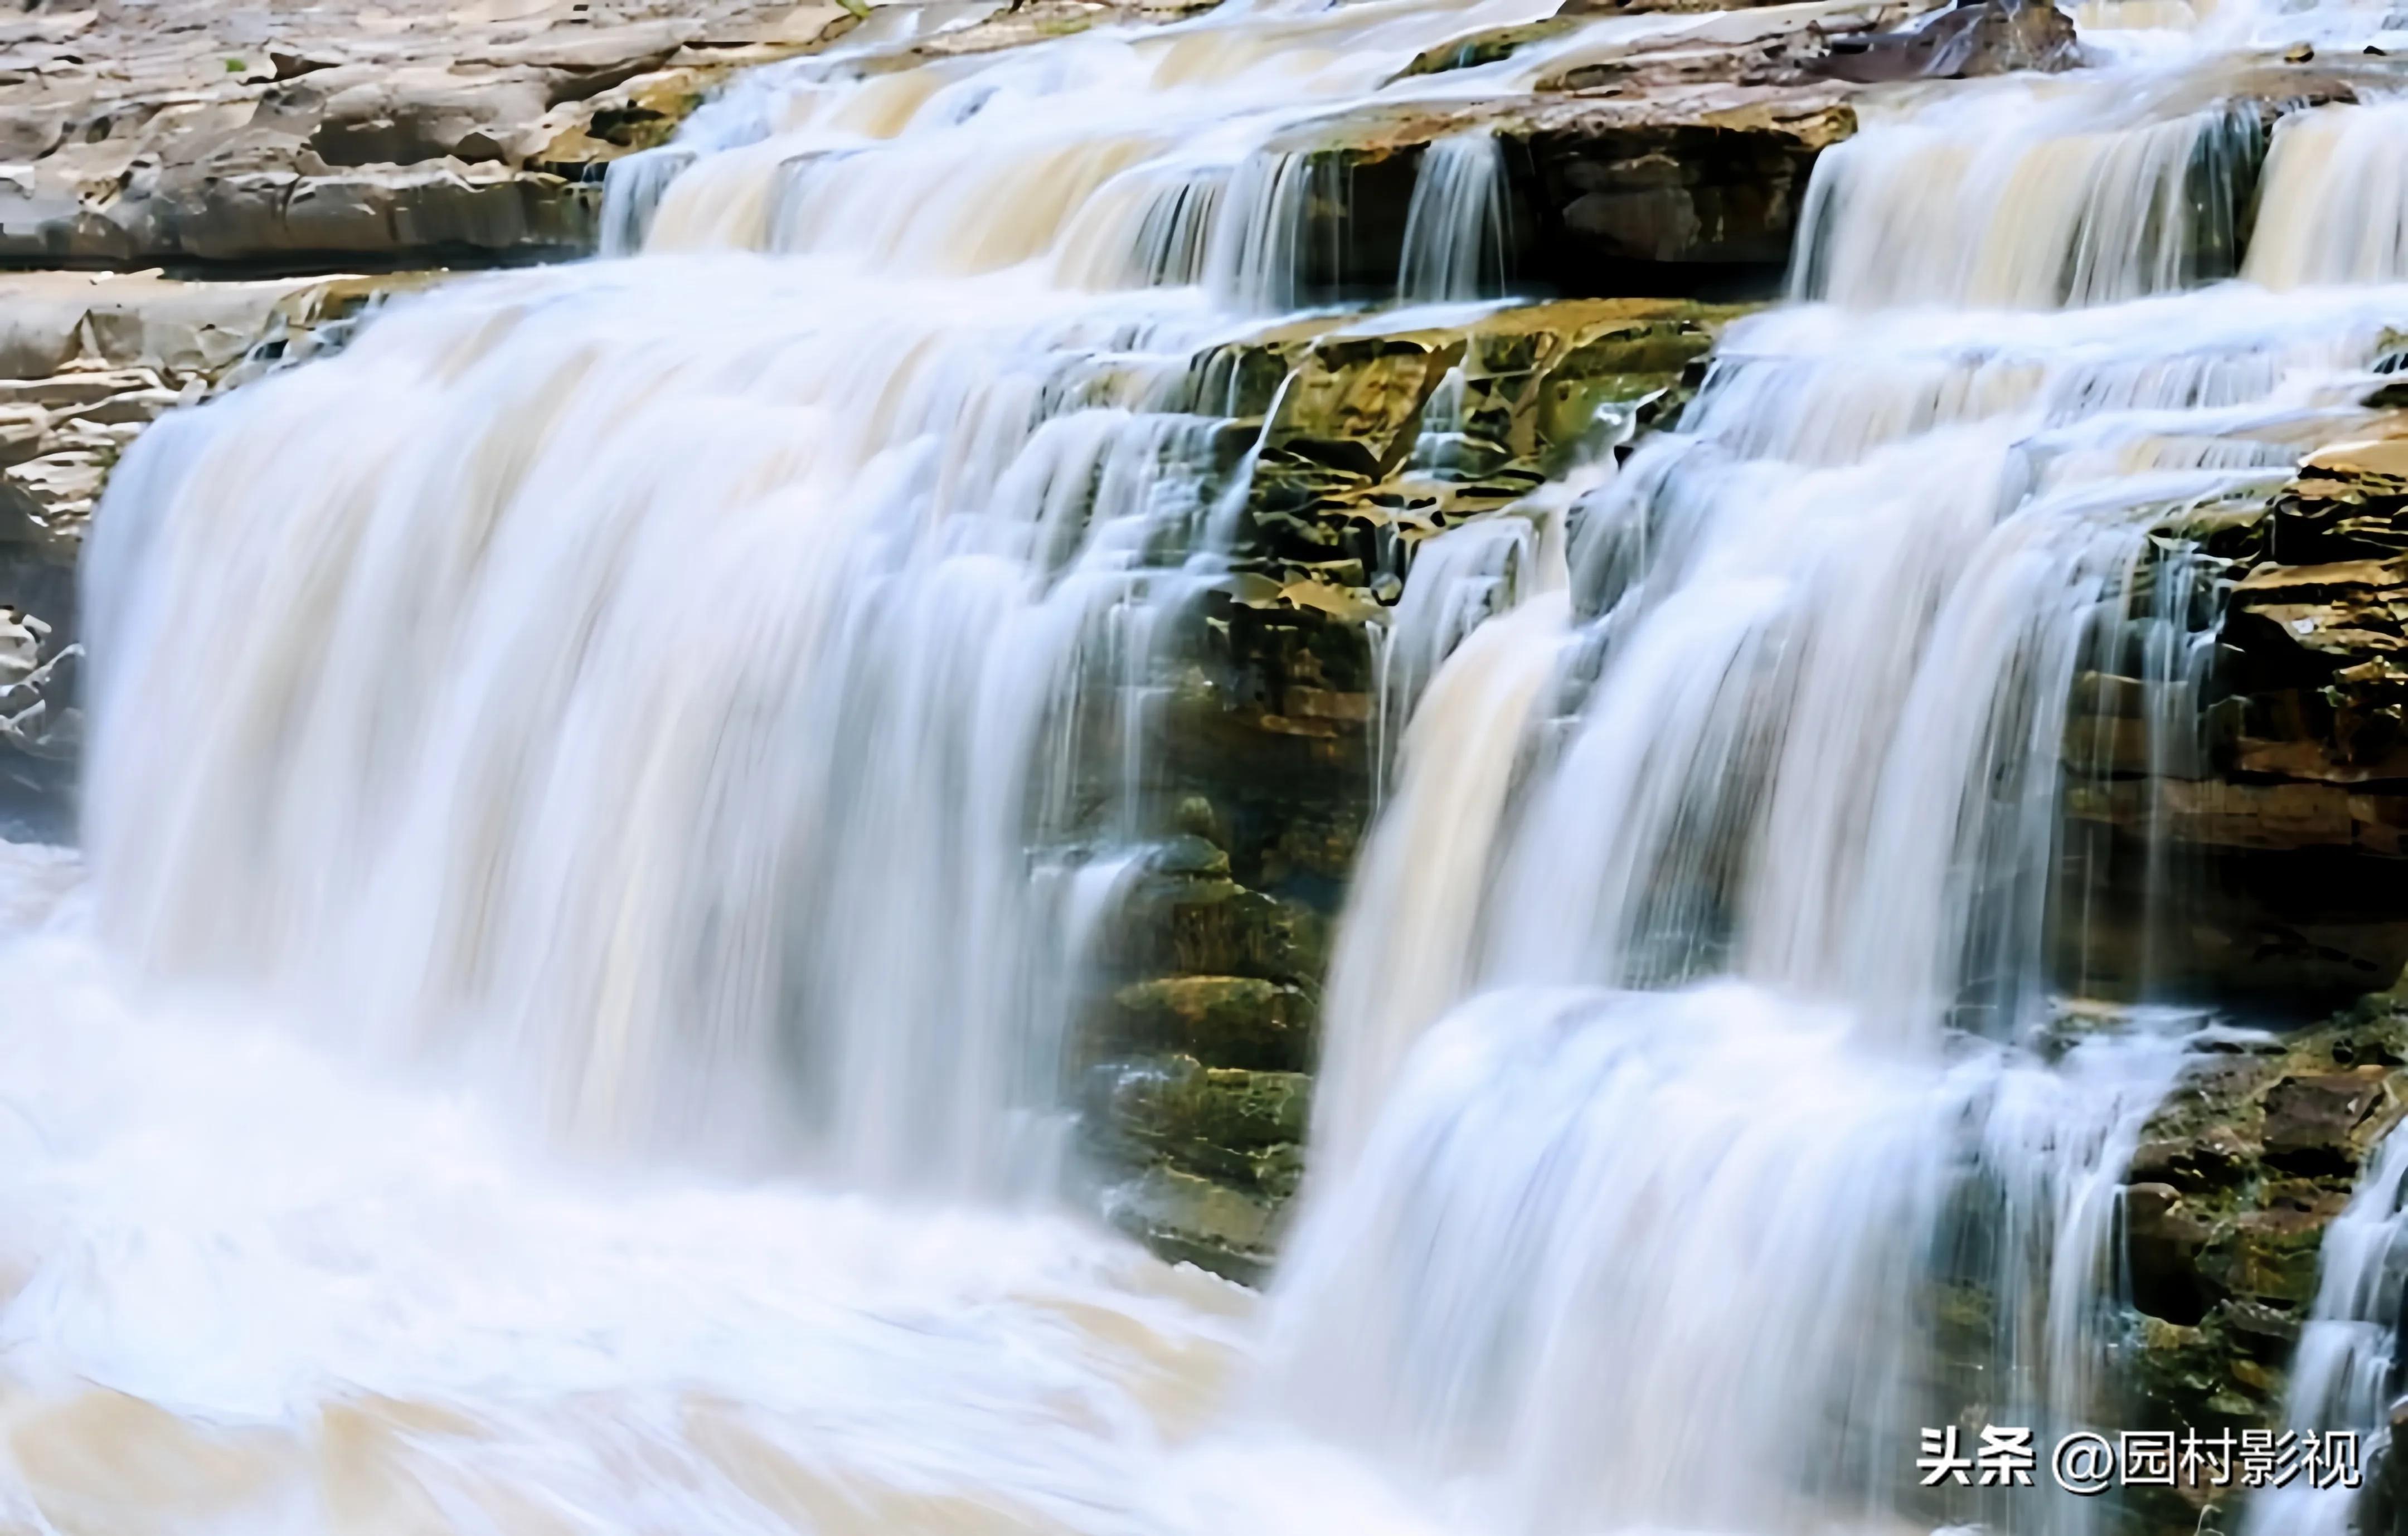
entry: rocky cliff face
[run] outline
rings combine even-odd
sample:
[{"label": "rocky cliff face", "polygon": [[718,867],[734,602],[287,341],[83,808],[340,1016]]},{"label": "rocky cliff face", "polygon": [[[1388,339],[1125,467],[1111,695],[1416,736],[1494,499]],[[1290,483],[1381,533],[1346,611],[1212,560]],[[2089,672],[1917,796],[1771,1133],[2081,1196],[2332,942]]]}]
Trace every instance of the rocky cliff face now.
[{"label": "rocky cliff face", "polygon": [[2148,864],[2147,843],[2183,870],[2186,900],[2147,933],[2140,926],[2065,966],[2109,993],[2140,985],[2138,952],[2154,944],[2160,968],[2196,977],[2202,997],[2274,1022],[2303,1023],[2396,980],[2408,957],[2401,876],[2408,868],[2408,749],[2402,749],[2399,661],[2400,555],[2408,533],[2408,487],[2399,441],[2377,435],[2312,452],[2296,478],[2267,500],[2216,510],[2188,533],[2197,550],[2184,622],[2214,636],[2209,666],[2183,694],[2177,721],[2145,722],[2139,678],[2086,675],[2069,733],[2070,813],[2093,835],[2079,879],[2097,874],[2134,912],[2139,896],[2128,881]]},{"label": "rocky cliff face", "polygon": [[[2322,1242],[2381,1141],[2408,1112],[2408,1009],[2389,995],[2368,999],[2322,1026],[2286,1037],[2234,1038],[2200,1058],[2149,1124],[2134,1156],[2123,1194],[2135,1329],[2126,1347],[2128,1414],[2135,1428],[2214,1430],[2282,1428],[2290,1361],[2317,1289]],[[2216,1489],[2130,1490],[2135,1525],[2153,1531],[2192,1531],[2212,1516]]]},{"label": "rocky cliff face", "polygon": [[297,7],[169,0],[108,0],[85,8],[36,4],[0,34],[0,260],[20,266],[323,270],[329,263],[393,267],[561,256],[593,249],[600,164],[665,134],[727,70],[795,52],[854,20],[841,7],[744,0],[673,5],[649,0],[496,0],[460,8],[345,3]]},{"label": "rocky cliff face", "polygon": [[1328,940],[1370,811],[1379,739],[1379,630],[1422,541],[1468,518],[1503,514],[1582,453],[1612,452],[1613,434],[1670,411],[1732,309],[1674,301],[1568,301],[1512,309],[1468,326],[1379,333],[1278,330],[1197,359],[1208,397],[1233,400],[1240,435],[1259,440],[1234,582],[1208,596],[1170,651],[1181,659],[1147,755],[1168,838],[1129,889],[1101,946],[1109,966],[1086,1037],[1084,1106],[1110,1214],[1161,1250],[1248,1281],[1266,1271],[1299,1175]]}]

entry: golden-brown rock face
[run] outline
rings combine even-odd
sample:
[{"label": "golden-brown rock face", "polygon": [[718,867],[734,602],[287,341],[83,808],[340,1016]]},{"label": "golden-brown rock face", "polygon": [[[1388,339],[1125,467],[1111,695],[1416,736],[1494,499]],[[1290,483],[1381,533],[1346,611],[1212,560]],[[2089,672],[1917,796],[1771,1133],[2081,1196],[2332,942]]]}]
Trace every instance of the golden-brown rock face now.
[{"label": "golden-brown rock face", "polygon": [[[1394,600],[1417,542],[1466,518],[1501,509],[1562,472],[1578,453],[1609,446],[1596,438],[1600,423],[1644,424],[1667,417],[1687,395],[1684,380],[1725,324],[1746,307],[1646,299],[1567,300],[1504,309],[1470,324],[1427,329],[1294,327],[1220,349],[1197,360],[1209,379],[1226,379],[1241,418],[1268,420],[1250,500],[1251,530],[1240,568],[1269,578],[1291,604],[1346,613],[1348,602]],[[1431,398],[1452,373],[1460,396],[1448,407],[1457,421],[1441,453],[1416,453],[1432,423]],[[1272,596],[1272,588],[1248,588],[1248,598]]]}]

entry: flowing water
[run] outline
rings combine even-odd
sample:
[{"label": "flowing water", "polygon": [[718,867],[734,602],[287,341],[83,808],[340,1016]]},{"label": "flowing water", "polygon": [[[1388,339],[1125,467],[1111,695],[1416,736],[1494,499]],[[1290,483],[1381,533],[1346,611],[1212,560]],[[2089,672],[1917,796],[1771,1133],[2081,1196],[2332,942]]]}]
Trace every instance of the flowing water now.
[{"label": "flowing water", "polygon": [[[1394,764],[1330,977],[1312,1186],[1270,1299],[1153,1260],[1054,1203],[1069,1136],[1061,1080],[1093,934],[1154,831],[1146,755],[1167,649],[1227,567],[1257,444],[1201,355],[1297,308],[1369,297],[1329,238],[1320,122],[1335,112],[1470,103],[1645,47],[1754,44],[1867,14],[1837,2],[1600,17],[1489,65],[1403,74],[1432,48],[1553,14],[1554,0],[1366,0],[1340,7],[1234,3],[1197,19],[906,65],[888,12],[833,52],[743,76],[671,145],[612,168],[609,262],[459,281],[389,309],[341,352],[164,423],[118,468],[87,560],[93,729],[82,853],[2,849],[0,1089],[0,1528],[36,1531],[1121,1531],[2088,1529],[2096,1511],[2041,1492],[1920,1496],[1908,1469],[1926,1423],[2114,1424],[2114,1184],[2185,1048],[2182,1015],[2062,1008],[2096,979],[2064,883],[2068,702],[2104,678],[2140,690],[2153,764],[2179,755],[2215,602],[2195,531],[2267,495],[2306,449],[2356,429],[2389,328],[2408,323],[2395,209],[2353,191],[2391,163],[2393,108],[2329,105],[2284,117],[2261,165],[2237,50],[2289,37],[2280,14],[2089,14],[2100,70],[1885,93],[1814,174],[1786,307],[1734,325],[1681,426],[1425,547],[1383,644],[1381,754]],[[1497,139],[1464,132],[1422,158],[1390,297],[1498,299],[1513,237]],[[2365,1414],[2390,1231],[2372,1203],[2336,1227],[2312,1371]],[[2381,36],[2382,16],[2331,9],[2297,23],[2316,37]],[[1442,461],[1451,427],[1440,389],[1417,451]]]}]

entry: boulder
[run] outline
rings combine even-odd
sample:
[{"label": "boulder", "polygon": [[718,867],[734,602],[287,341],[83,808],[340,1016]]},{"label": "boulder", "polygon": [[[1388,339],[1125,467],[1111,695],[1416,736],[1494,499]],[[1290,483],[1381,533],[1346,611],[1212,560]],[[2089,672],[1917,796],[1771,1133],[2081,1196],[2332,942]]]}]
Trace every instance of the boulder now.
[{"label": "boulder", "polygon": [[[1473,131],[1494,135],[1500,148],[1506,283],[1519,292],[1565,296],[1680,296],[1705,299],[1770,298],[1778,293],[1812,165],[1823,150],[1856,131],[1847,90],[1826,81],[1658,83],[1612,73],[1641,66],[1620,62],[1571,72],[1527,95],[1381,108],[1294,128],[1270,148],[1301,157],[1312,187],[1298,296],[1305,303],[1379,298],[1394,294],[1420,160],[1431,141]],[[1707,56],[1727,62],[1739,52],[1724,47]]]},{"label": "boulder", "polygon": [[2053,73],[2079,66],[2083,61],[2072,18],[2045,0],[1962,0],[1899,31],[1834,40],[1829,54],[1813,67],[1830,78],[1866,83],[1922,79],[1958,79],[2028,70]]},{"label": "boulder", "polygon": [[1281,1206],[1226,1184],[1167,1166],[1154,1166],[1103,1191],[1100,1203],[1107,1219],[1166,1258],[1192,1263],[1242,1284],[1259,1284],[1268,1273],[1281,1230]]}]

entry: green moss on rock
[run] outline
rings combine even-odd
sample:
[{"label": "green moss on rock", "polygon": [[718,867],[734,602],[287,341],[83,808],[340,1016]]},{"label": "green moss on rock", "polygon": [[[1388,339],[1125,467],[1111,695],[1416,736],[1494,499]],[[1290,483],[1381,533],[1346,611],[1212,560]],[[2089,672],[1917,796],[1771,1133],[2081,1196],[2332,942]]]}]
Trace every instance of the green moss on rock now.
[{"label": "green moss on rock", "polygon": [[[2140,1315],[2126,1355],[2134,1428],[2213,1430],[2276,1426],[2282,1417],[2289,1358],[2317,1290],[2322,1242],[2374,1149],[2408,1110],[2408,1015],[2394,999],[2376,997],[2324,1026],[2282,1040],[2243,1041],[2198,1059],[2145,1127],[2126,1177],[2124,1217],[2132,1300]],[[2131,1490],[2135,1528],[2170,1533],[2193,1530],[2213,1490]]]},{"label": "green moss on rock", "polygon": [[1312,997],[1300,986],[1253,977],[1185,975],[1154,979],[1120,988],[1111,998],[1121,1038],[1140,1046],[1168,1048],[1260,1069],[1294,1070],[1310,1063],[1310,1026],[1315,1014]]}]

